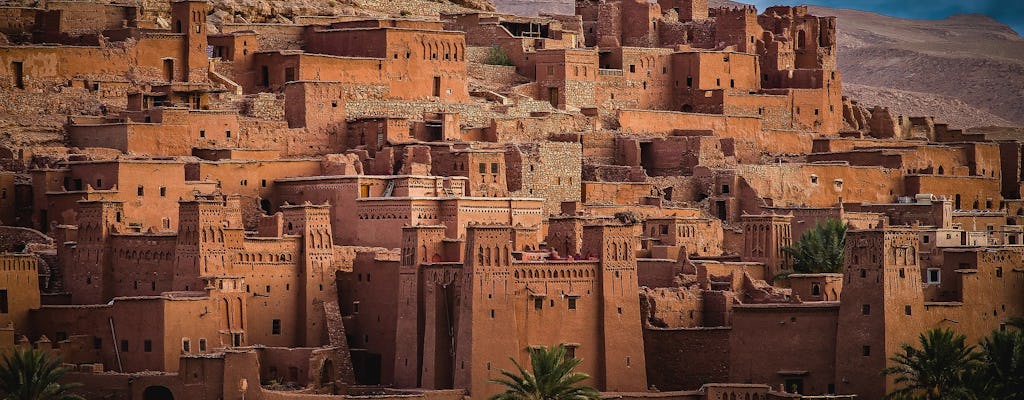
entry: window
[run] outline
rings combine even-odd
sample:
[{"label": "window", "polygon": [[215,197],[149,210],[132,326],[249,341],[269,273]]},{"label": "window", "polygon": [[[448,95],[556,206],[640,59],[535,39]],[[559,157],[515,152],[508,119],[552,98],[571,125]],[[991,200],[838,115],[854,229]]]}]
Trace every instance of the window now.
[{"label": "window", "polygon": [[899,271],[899,277],[901,278],[905,278],[905,270],[904,268],[900,268]]},{"label": "window", "polygon": [[93,340],[93,348],[97,350],[101,349],[102,347],[102,339],[98,337],[94,337]]},{"label": "window", "polygon": [[912,309],[911,305],[905,305],[904,307],[904,311],[905,315],[912,315]]},{"label": "window", "polygon": [[493,174],[497,174],[498,172],[498,163],[491,163],[491,173]]},{"label": "window", "polygon": [[359,308],[360,302],[358,301],[354,301],[353,304],[353,312],[354,314],[358,314],[359,312]]},{"label": "window", "polygon": [[862,278],[866,278],[866,271],[865,269],[861,269],[860,272],[860,277]]},{"label": "window", "polygon": [[271,286],[270,285],[266,285],[265,290],[268,293],[270,293],[271,289]]},{"label": "window", "polygon": [[720,78],[716,78],[716,86],[720,87],[721,85],[721,80]]},{"label": "window", "polygon": [[144,196],[144,186],[141,185],[137,187],[137,196]]},{"label": "window", "polygon": [[564,346],[564,347],[566,351],[564,357],[566,360],[575,358],[575,346],[567,345]]},{"label": "window", "polygon": [[166,197],[167,191],[166,187],[160,187],[159,191],[160,195],[160,197]]},{"label": "window", "polygon": [[863,305],[862,306],[862,314],[865,315],[870,315],[870,305],[866,304],[865,304]]},{"label": "window", "polygon": [[486,163],[479,163],[478,170],[479,168],[479,173],[486,173]]},{"label": "window", "polygon": [[281,320],[279,319],[273,319],[272,322],[272,334],[275,335],[280,335],[281,333]]},{"label": "window", "polygon": [[538,298],[534,299],[534,308],[537,310],[542,310],[543,308],[543,299],[541,298]]},{"label": "window", "polygon": [[871,350],[870,346],[863,346],[862,349],[862,356],[866,357],[870,356],[871,352]]},{"label": "window", "polygon": [[262,179],[261,182],[261,187],[266,187],[267,185],[267,181],[266,179]]},{"label": "window", "polygon": [[121,351],[124,352],[128,352],[129,347],[129,343],[128,340],[121,340]]},{"label": "window", "polygon": [[205,130],[200,130],[199,133],[199,137],[201,138],[205,138]]},{"label": "window", "polygon": [[191,350],[190,344],[190,340],[186,338],[185,338],[183,339],[182,340],[182,351],[185,352],[190,352]]},{"label": "window", "polygon": [[0,290],[0,313],[5,314],[9,313],[8,292],[5,288],[4,290]]},{"label": "window", "polygon": [[661,225],[660,228],[661,234],[666,235],[664,234],[668,234],[668,225]]},{"label": "window", "polygon": [[12,63],[12,72],[14,79],[15,87],[19,89],[24,89],[24,79],[23,62],[17,61]]},{"label": "window", "polygon": [[433,79],[433,96],[438,97],[440,96],[441,88],[441,77],[437,76],[436,75]]},{"label": "window", "polygon": [[933,284],[937,284],[941,282],[941,270],[937,268],[929,268],[927,271],[927,278],[926,283]]},{"label": "window", "polygon": [[635,65],[630,65],[629,68],[630,73],[635,73]]},{"label": "window", "polygon": [[1003,271],[1002,267],[996,267],[995,272],[996,277],[1002,277],[1003,273]]},{"label": "window", "polygon": [[205,338],[201,338],[200,340],[199,338],[199,351],[204,352],[207,350],[207,342]]},{"label": "window", "polygon": [[231,138],[231,132],[230,130],[226,130],[226,138]]},{"label": "window", "polygon": [[577,307],[577,299],[575,298],[569,298],[568,301],[568,309],[573,310],[575,310]]},{"label": "window", "polygon": [[490,318],[495,318],[495,311],[496,310],[492,309],[490,311]]},{"label": "window", "polygon": [[691,87],[692,89],[693,83],[693,78],[692,76],[688,76],[686,79],[686,83],[687,87]]},{"label": "window", "polygon": [[727,184],[723,184],[721,187],[721,193],[724,194],[729,194],[730,192],[730,186]]},{"label": "window", "polygon": [[821,294],[820,285],[817,283],[813,283],[811,287],[811,292],[812,296],[820,296]]},{"label": "window", "polygon": [[147,339],[148,340],[144,340],[144,352],[152,352],[152,341]]},{"label": "window", "polygon": [[923,236],[923,243],[928,244],[930,241],[930,237],[928,235],[924,235],[926,236]]}]

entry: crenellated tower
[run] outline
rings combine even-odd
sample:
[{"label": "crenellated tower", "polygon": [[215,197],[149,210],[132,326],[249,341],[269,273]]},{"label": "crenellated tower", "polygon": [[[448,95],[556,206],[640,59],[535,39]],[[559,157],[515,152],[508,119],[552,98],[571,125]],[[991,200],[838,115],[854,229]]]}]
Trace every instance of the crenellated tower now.
[{"label": "crenellated tower", "polygon": [[332,265],[334,261],[334,253],[329,204],[314,205],[307,202],[301,205],[286,205],[279,207],[283,215],[284,235],[300,236],[302,253],[298,255],[301,270],[299,284],[300,290],[298,316],[298,321],[305,324],[305,328],[297,327],[300,334],[298,342],[311,347],[327,344],[326,322],[323,292],[330,290],[336,293],[335,274]]}]

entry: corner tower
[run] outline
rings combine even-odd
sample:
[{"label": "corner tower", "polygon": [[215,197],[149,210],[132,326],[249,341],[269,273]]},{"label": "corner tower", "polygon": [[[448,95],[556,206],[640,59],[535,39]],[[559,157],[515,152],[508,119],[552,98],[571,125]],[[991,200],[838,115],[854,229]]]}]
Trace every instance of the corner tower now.
[{"label": "corner tower", "polygon": [[[184,34],[184,49],[180,75],[172,72],[172,81],[176,78],[186,82],[206,82],[209,63],[207,52],[208,45],[206,19],[209,6],[205,0],[182,0],[171,3],[171,28],[174,33]],[[171,60],[171,72],[176,69]],[[167,60],[165,60],[165,72],[167,69]]]}]

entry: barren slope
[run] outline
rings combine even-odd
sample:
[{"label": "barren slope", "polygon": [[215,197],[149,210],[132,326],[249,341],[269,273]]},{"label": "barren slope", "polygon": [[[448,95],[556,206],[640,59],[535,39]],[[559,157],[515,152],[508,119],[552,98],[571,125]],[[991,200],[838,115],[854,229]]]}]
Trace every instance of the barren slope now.
[{"label": "barren slope", "polygon": [[[811,6],[810,11],[816,15],[834,15],[838,17],[838,62],[850,95],[866,106],[878,105],[887,106],[907,115],[929,115],[957,127],[1010,124],[1024,126],[1024,39],[1006,26],[982,15],[957,15],[945,20],[914,20],[895,18],[868,12]],[[494,0],[498,10],[530,14],[540,12],[573,13],[573,0]],[[724,0],[710,0],[711,6],[734,5],[738,3]]]}]

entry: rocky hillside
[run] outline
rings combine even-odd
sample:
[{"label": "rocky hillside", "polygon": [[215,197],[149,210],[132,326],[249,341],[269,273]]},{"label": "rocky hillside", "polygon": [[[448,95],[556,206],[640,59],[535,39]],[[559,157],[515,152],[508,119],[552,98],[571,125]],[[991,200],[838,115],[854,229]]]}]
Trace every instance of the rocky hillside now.
[{"label": "rocky hillside", "polygon": [[[987,17],[978,15],[957,15],[945,20],[931,21],[899,19],[866,12],[812,7],[812,13],[838,16],[839,65],[846,82],[852,83],[851,92],[864,104],[890,105],[898,112],[917,115],[929,115],[955,126],[999,125],[1004,123],[997,120],[987,122],[977,121],[980,116],[991,114],[1020,127],[1024,123],[1024,40],[1010,28]],[[892,94],[900,91],[915,93],[902,99],[894,99]],[[904,101],[919,96],[919,102]]]},{"label": "rocky hillside", "polygon": [[[865,106],[882,105],[906,115],[930,115],[955,127],[998,125],[1024,126],[1024,39],[1008,27],[983,15],[957,15],[945,20],[914,20],[895,18],[868,12],[811,6],[811,13],[818,15],[834,15],[838,17],[838,63],[844,77],[847,93]],[[573,12],[573,0],[495,0],[498,10],[528,14]],[[729,1],[712,0],[712,6],[737,4]]]}]

